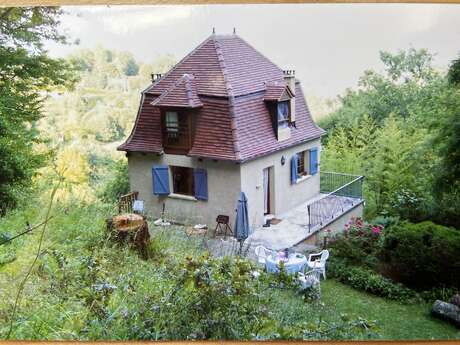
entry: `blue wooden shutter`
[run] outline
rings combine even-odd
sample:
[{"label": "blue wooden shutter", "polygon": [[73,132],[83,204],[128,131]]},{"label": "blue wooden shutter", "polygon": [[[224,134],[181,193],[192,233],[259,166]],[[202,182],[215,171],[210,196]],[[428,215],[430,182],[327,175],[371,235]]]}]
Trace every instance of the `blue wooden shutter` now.
[{"label": "blue wooden shutter", "polygon": [[298,175],[298,158],[297,154],[294,154],[291,159],[291,184],[295,184],[297,183]]},{"label": "blue wooden shutter", "polygon": [[315,146],[315,148],[310,149],[310,174],[313,175],[317,174],[318,170],[318,150]]},{"label": "blue wooden shutter", "polygon": [[158,195],[166,195],[170,194],[169,181],[169,171],[168,166],[164,165],[154,165],[152,169],[153,187],[153,194]]},{"label": "blue wooden shutter", "polygon": [[195,195],[196,199],[203,200],[208,200],[208,192],[207,175],[207,171],[204,169],[195,169],[194,172],[195,191]]}]

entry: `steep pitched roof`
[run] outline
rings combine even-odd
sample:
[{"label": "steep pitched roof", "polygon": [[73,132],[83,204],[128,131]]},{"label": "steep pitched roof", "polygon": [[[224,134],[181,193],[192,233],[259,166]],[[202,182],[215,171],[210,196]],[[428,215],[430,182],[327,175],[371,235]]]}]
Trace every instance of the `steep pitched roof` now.
[{"label": "steep pitched roof", "polygon": [[228,96],[223,74],[220,65],[216,49],[215,41],[212,35],[202,43],[178,63],[160,79],[155,82],[143,92],[159,95],[167,89],[179,78],[185,74],[193,74],[196,79],[197,90],[198,94],[203,94],[219,96]]},{"label": "steep pitched roof", "polygon": [[[143,99],[133,131],[125,143],[117,149],[127,151],[162,152],[161,125],[159,106],[174,106],[201,107],[196,116],[196,134],[189,156],[229,160],[243,162],[291,146],[320,137],[325,132],[315,125],[311,117],[298,82],[294,91],[289,89],[284,79],[283,71],[239,37],[235,35],[218,36],[213,34],[177,64],[165,75],[143,91]],[[291,96],[296,95],[296,128],[292,128],[290,139],[279,142],[276,138],[271,122],[271,118],[265,100],[279,100],[287,94]]]},{"label": "steep pitched roof", "polygon": [[265,89],[265,82],[278,81],[283,82],[283,72],[273,63],[252,47],[237,35],[212,35],[178,63],[167,73],[144,92],[154,94],[160,94],[184,74],[193,74],[196,78],[197,90],[198,94],[217,96],[237,96],[259,91]]},{"label": "steep pitched roof", "polygon": [[165,106],[180,107],[195,108],[203,106],[203,104],[197,94],[194,76],[189,74],[184,74],[183,76],[177,79],[175,83],[174,83],[157,98],[151,103],[154,106]]},{"label": "steep pitched roof", "polygon": [[291,127],[290,138],[282,141],[278,141],[272,126],[271,119],[264,101],[264,93],[262,92],[246,97],[237,98],[235,107],[237,127],[237,134],[240,141],[240,161],[246,161],[286,148],[297,145],[302,143],[319,137],[326,132],[317,126],[312,119],[301,88],[300,83],[296,83],[296,98],[295,106],[296,114],[296,127]]},{"label": "steep pitched roof", "polygon": [[135,124],[130,135],[124,143],[117,148],[118,150],[140,152],[155,153],[159,153],[163,150],[162,145],[161,120],[160,108],[150,105],[154,98],[154,96],[147,94],[142,94],[141,102],[136,119]]}]

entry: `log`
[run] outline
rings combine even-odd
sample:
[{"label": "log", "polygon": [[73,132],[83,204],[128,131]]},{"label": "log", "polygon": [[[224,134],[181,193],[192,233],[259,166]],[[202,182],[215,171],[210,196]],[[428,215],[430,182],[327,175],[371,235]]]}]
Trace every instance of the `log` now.
[{"label": "log", "polygon": [[460,308],[453,304],[441,301],[442,300],[436,300],[433,305],[431,311],[432,315],[438,318],[452,322],[455,325],[460,328]]}]

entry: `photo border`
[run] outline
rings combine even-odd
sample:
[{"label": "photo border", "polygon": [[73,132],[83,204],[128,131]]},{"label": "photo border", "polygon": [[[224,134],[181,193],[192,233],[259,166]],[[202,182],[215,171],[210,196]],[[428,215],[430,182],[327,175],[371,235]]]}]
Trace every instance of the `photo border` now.
[{"label": "photo border", "polygon": [[[122,5],[214,5],[261,4],[374,4],[460,4],[460,0],[346,0],[104,0],[0,0],[0,7],[52,6],[69,6]],[[355,345],[363,343],[374,345],[398,345],[413,344],[422,345],[426,344],[447,345],[460,344],[460,339],[458,340],[369,340],[323,341],[243,341],[221,340],[211,341],[160,341],[169,345],[185,345],[183,344],[196,345],[222,344],[229,345],[256,345],[265,343],[283,345],[327,344],[332,345]],[[96,345],[140,345],[156,343],[156,341],[59,341],[0,340],[0,345],[31,345],[39,343],[44,344],[75,345],[75,344]]]}]

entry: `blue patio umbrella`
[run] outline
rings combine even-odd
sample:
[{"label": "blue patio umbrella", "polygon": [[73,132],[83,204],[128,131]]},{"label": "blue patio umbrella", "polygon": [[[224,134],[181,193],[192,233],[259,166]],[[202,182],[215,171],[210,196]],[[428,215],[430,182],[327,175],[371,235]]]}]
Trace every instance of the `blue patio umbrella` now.
[{"label": "blue patio umbrella", "polygon": [[243,241],[249,236],[249,220],[248,215],[247,198],[244,192],[240,192],[240,197],[239,195],[236,212],[235,232],[235,236],[238,240]]}]

